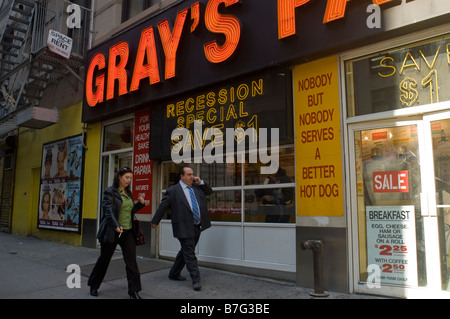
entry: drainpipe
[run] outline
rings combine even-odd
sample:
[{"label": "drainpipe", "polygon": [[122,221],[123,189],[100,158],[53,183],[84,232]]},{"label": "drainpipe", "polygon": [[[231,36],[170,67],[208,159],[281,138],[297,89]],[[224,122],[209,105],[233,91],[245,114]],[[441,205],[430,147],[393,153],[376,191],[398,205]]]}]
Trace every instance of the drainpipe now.
[{"label": "drainpipe", "polygon": [[95,31],[94,27],[95,11],[95,0],[91,0],[91,12],[90,21],[89,40],[89,48],[87,49],[91,49],[93,44]]}]

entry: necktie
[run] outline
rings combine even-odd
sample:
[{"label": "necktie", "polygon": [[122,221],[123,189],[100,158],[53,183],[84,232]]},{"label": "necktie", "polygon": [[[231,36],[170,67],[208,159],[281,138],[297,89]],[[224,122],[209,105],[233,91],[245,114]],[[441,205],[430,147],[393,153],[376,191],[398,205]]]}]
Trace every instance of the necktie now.
[{"label": "necktie", "polygon": [[192,188],[188,186],[192,207],[194,220],[194,223],[197,224],[200,222],[200,215],[198,203],[196,199],[195,195]]}]

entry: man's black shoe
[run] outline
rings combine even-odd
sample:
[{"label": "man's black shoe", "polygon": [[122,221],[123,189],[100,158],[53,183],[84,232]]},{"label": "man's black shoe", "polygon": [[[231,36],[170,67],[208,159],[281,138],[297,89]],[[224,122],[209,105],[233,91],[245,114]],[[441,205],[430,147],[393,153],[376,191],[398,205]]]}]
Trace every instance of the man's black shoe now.
[{"label": "man's black shoe", "polygon": [[179,281],[185,281],[186,279],[186,278],[180,275],[176,276],[173,276],[169,275],[168,278],[172,280]]},{"label": "man's black shoe", "polygon": [[201,287],[200,282],[196,282],[195,284],[194,282],[192,286],[195,291],[200,291],[201,289]]},{"label": "man's black shoe", "polygon": [[95,297],[99,296],[98,295],[98,293],[97,289],[91,287],[90,290],[90,295],[91,295]]}]

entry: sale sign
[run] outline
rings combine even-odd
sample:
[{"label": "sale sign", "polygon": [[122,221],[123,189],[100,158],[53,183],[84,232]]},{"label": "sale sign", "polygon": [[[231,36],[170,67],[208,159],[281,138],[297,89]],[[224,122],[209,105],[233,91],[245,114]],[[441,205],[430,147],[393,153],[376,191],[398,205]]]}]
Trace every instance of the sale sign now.
[{"label": "sale sign", "polygon": [[152,183],[152,178],[153,162],[149,159],[150,137],[150,110],[145,110],[135,114],[134,150],[133,157],[133,192],[134,200],[137,200],[140,196],[144,197],[146,206],[138,212],[140,214],[151,214]]},{"label": "sale sign", "polygon": [[417,276],[417,263],[416,240],[415,213],[414,206],[366,206],[366,213],[367,241],[367,251],[368,265],[377,265],[380,269],[380,284],[391,284],[405,286],[417,286],[418,281]]},{"label": "sale sign", "polygon": [[373,193],[409,193],[409,183],[408,170],[403,171],[383,172],[373,172]]}]

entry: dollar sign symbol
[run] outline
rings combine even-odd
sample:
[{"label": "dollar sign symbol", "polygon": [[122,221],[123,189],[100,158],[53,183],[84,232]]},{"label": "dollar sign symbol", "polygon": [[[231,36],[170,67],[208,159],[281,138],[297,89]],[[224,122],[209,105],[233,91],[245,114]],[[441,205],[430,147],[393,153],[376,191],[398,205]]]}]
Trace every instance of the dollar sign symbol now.
[{"label": "dollar sign symbol", "polygon": [[244,131],[245,124],[241,121],[240,121],[236,124],[235,129],[235,139],[238,144],[242,143],[245,139],[245,129]]},{"label": "dollar sign symbol", "polygon": [[400,89],[403,94],[400,95],[400,101],[407,106],[410,107],[417,102],[419,96],[418,92],[415,88],[417,87],[417,81],[409,77],[406,77],[400,84]]}]

